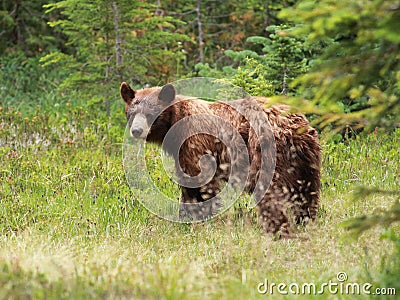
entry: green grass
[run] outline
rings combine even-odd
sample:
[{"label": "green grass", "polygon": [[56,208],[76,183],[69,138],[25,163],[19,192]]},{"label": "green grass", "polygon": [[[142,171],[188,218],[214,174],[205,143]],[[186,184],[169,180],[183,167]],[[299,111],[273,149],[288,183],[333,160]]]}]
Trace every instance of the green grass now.
[{"label": "green grass", "polygon": [[[357,185],[362,185],[393,189],[399,185],[400,131],[384,134],[371,135],[337,144],[323,142],[324,161],[321,207],[317,221],[297,230],[294,239],[274,241],[271,236],[265,235],[258,224],[256,212],[237,205],[213,221],[201,224],[187,225],[167,222],[151,214],[138,203],[136,194],[127,187],[122,165],[121,148],[123,128],[107,120],[96,120],[82,108],[73,108],[62,114],[48,114],[38,110],[35,117],[26,119],[17,112],[2,109],[0,113],[0,250],[0,299],[61,298],[90,299],[95,298],[120,299],[264,299],[268,296],[257,293],[257,285],[266,279],[270,282],[299,283],[313,282],[318,285],[335,279],[338,272],[347,272],[350,282],[370,282],[376,287],[385,285],[382,274],[386,265],[384,259],[393,253],[393,243],[380,237],[386,230],[378,227],[364,234],[360,239],[349,241],[347,232],[339,225],[342,221],[391,206],[395,198],[376,196],[360,201],[352,201],[351,194]],[[161,188],[171,195],[177,195],[167,178],[162,178]],[[355,296],[330,295],[326,292],[324,298],[351,298]],[[150,168],[156,168],[158,163],[155,158]],[[399,233],[398,225],[393,229]]]}]

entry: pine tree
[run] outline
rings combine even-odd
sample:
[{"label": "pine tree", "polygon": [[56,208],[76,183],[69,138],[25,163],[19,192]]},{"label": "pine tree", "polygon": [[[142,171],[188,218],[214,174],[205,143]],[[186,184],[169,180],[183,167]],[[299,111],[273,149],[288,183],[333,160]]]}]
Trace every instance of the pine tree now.
[{"label": "pine tree", "polygon": [[[301,2],[296,6],[284,11],[281,15],[302,26],[293,34],[307,37],[306,43],[322,43],[329,41],[321,55],[313,64],[312,70],[300,78],[297,82],[304,97],[313,100],[314,104],[331,112],[326,114],[321,121],[323,125],[335,122],[345,125],[355,119],[360,125],[373,129],[377,126],[387,126],[400,123],[400,37],[399,33],[400,23],[400,5],[398,1],[364,0],[350,3],[344,0],[332,1],[325,0],[317,2],[306,0]],[[337,103],[347,102],[359,104],[367,108],[350,114],[342,115],[342,106]]]},{"label": "pine tree", "polygon": [[55,15],[45,15],[42,6],[49,1],[45,0],[29,1],[31,0],[10,0],[0,2],[0,54],[14,53],[19,51],[29,56],[34,56],[45,52],[56,47],[63,46],[63,36],[55,36],[55,33],[47,26],[46,22]]},{"label": "pine tree", "polygon": [[57,64],[70,70],[70,75],[61,87],[79,91],[87,97],[91,97],[92,104],[105,102],[108,115],[110,111],[110,100],[115,93],[116,86],[123,80],[139,85],[149,84],[153,85],[162,83],[173,79],[184,56],[180,49],[181,42],[187,40],[186,36],[176,32],[176,25],[183,23],[171,17],[159,15],[156,6],[139,1],[122,0],[118,1],[106,0],[67,0],[46,5],[48,13],[58,9],[63,17],[48,23],[53,27],[57,28],[68,37],[68,44],[75,50],[70,54],[59,51],[51,53],[42,59],[43,65]]},{"label": "pine tree", "polygon": [[221,67],[231,63],[231,59],[225,55],[225,50],[241,51],[246,47],[246,38],[249,36],[265,36],[269,34],[264,29],[270,25],[278,25],[281,21],[276,14],[284,7],[292,5],[298,0],[279,1],[275,0],[250,0],[246,1],[234,0],[221,1],[209,0],[191,0],[187,1],[177,0],[168,0],[161,3],[162,11],[167,15],[176,16],[185,21],[187,25],[180,29],[191,38],[192,43],[185,43],[184,48],[188,55],[186,64],[189,71],[197,63],[208,64],[214,67]]},{"label": "pine tree", "polygon": [[227,50],[225,53],[235,61],[241,62],[245,62],[245,58],[251,57],[257,61],[263,66],[265,79],[271,82],[276,93],[280,93],[285,95],[289,93],[289,84],[293,79],[307,71],[308,67],[308,49],[303,46],[303,40],[290,35],[291,28],[286,25],[279,26],[273,25],[265,29],[270,33],[268,37],[256,36],[250,37],[246,40],[250,45],[253,44],[253,49],[262,47],[260,51],[250,50],[237,51]]}]

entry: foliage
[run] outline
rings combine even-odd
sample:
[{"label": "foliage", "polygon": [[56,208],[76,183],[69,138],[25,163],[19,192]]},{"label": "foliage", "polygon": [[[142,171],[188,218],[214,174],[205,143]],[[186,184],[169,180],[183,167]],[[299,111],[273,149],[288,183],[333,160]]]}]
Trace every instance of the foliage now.
[{"label": "foliage", "polygon": [[[24,54],[20,53],[16,55],[8,55],[0,56],[0,106],[7,107],[11,107],[25,114],[34,114],[38,105],[45,109],[56,111],[64,107],[65,103],[72,99],[67,96],[62,94],[56,90],[58,86],[67,75],[66,71],[57,69],[49,70],[40,66],[38,57],[27,58]],[[76,101],[72,100],[74,105],[77,105]]]},{"label": "foliage", "polygon": [[[307,36],[306,44],[333,40],[316,59],[310,72],[300,77],[295,83],[300,89],[302,96],[312,100],[320,109],[324,108],[326,112],[320,122],[324,125],[334,122],[341,124],[349,123],[350,118],[359,122],[359,126],[368,126],[371,130],[377,126],[389,126],[400,122],[400,87],[399,83],[400,73],[400,38],[397,33],[400,26],[400,7],[398,1],[366,0],[349,3],[343,0],[333,2],[328,0],[318,2],[306,0],[293,7],[284,11],[280,16],[288,18],[297,24],[301,24],[293,34]],[[341,107],[337,105],[337,101],[347,101],[365,103],[368,98],[365,109],[360,110],[349,115],[343,117]]]},{"label": "foliage", "polygon": [[167,15],[176,16],[188,24],[181,29],[188,36],[196,43],[185,43],[184,48],[187,54],[187,58],[186,65],[190,68],[198,63],[209,63],[215,68],[220,68],[228,64],[231,61],[225,55],[225,50],[231,50],[238,51],[244,49],[246,36],[261,36],[266,34],[265,28],[270,25],[277,25],[282,22],[278,17],[278,13],[282,8],[290,6],[297,2],[296,0],[283,1],[269,0],[249,0],[245,1],[235,0],[231,0],[222,2],[211,0],[174,1],[163,1],[160,5],[160,10]]},{"label": "foliage", "polygon": [[368,134],[364,133],[352,138],[337,142],[333,140],[323,140],[323,170],[322,185],[325,187],[336,187],[342,190],[353,191],[353,185],[380,186],[393,191],[398,185],[398,180],[397,175],[399,170],[398,159],[400,155],[398,144],[400,136],[400,130],[398,129],[393,132],[387,133],[380,131]]},{"label": "foliage", "polygon": [[273,85],[266,77],[266,73],[267,71],[264,65],[255,59],[249,58],[243,58],[244,62],[241,66],[234,68],[230,66],[225,67],[221,70],[210,67],[208,63],[204,64],[200,63],[195,66],[197,76],[223,79],[245,90],[249,95],[258,96],[270,96],[274,94]]},{"label": "foliage", "polygon": [[261,48],[261,54],[255,51],[249,50],[236,51],[228,50],[226,52],[227,56],[231,57],[234,61],[241,63],[248,57],[255,59],[264,67],[264,75],[265,79],[271,82],[276,93],[289,94],[289,85],[292,80],[301,74],[304,74],[308,68],[308,60],[311,52],[311,47],[303,47],[303,39],[295,37],[289,33],[295,29],[285,25],[278,26],[274,25],[266,28],[267,32],[271,32],[268,37],[254,36],[247,38],[247,43],[251,43],[257,45]]},{"label": "foliage", "polygon": [[238,67],[234,74],[230,79],[231,83],[244,89],[249,95],[258,96],[272,96],[274,93],[274,86],[272,82],[266,77],[268,71],[263,64],[254,59],[247,59],[244,65]]},{"label": "foliage", "polygon": [[[88,99],[93,104],[105,103],[108,116],[110,112],[110,100],[120,82],[129,79],[137,84],[149,84],[153,85],[173,79],[176,69],[184,57],[180,49],[180,41],[187,40],[186,36],[175,32],[177,25],[183,23],[171,17],[154,15],[152,11],[155,7],[142,1],[122,1],[116,2],[108,0],[86,1],[67,0],[46,5],[48,14],[58,9],[63,17],[49,23],[51,27],[56,27],[68,37],[68,44],[76,49],[71,55],[60,51],[48,54],[41,60],[44,66],[56,64],[61,67],[70,71],[69,77],[61,84],[60,88],[79,92],[79,96]],[[77,85],[83,89],[76,89]]]},{"label": "foliage", "polygon": [[0,22],[1,26],[0,39],[0,54],[8,53],[21,52],[29,56],[34,56],[39,55],[57,47],[62,47],[65,41],[63,36],[55,33],[46,23],[51,19],[58,16],[55,14],[46,15],[41,7],[49,2],[48,0],[38,0],[34,1],[26,0],[21,0],[17,1],[0,1]]},{"label": "foliage", "polygon": [[296,92],[289,90],[289,85],[293,79],[304,73],[308,70],[309,61],[312,57],[317,48],[315,45],[303,46],[304,39],[300,38],[294,37],[289,33],[295,29],[285,25],[271,25],[265,29],[269,33],[268,37],[258,36],[250,36],[246,41],[248,46],[243,50],[238,51],[230,50],[225,50],[225,55],[233,60],[233,65],[226,66],[221,70],[211,68],[208,63],[200,63],[196,65],[197,75],[202,77],[206,76],[219,78],[224,77],[228,77],[232,83],[244,88],[250,94],[256,96],[271,96],[275,94],[289,94],[293,95]]},{"label": "foliage", "polygon": [[357,236],[361,235],[365,231],[370,229],[377,225],[381,225],[387,228],[391,225],[396,222],[400,222],[400,191],[394,190],[382,190],[378,188],[371,188],[359,187],[354,194],[354,199],[357,200],[364,199],[369,196],[376,194],[394,196],[398,196],[389,210],[385,211],[378,210],[371,215],[365,216],[361,216],[354,219],[348,221],[343,224],[347,229],[352,231]]}]

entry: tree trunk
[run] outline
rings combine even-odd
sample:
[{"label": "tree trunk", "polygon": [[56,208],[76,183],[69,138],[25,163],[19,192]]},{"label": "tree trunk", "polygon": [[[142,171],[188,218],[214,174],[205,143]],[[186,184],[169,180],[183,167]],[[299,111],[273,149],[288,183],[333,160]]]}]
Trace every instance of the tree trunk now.
[{"label": "tree trunk", "polygon": [[283,75],[282,90],[281,94],[286,95],[287,95],[288,90],[287,79],[288,73],[287,75],[287,70],[286,66],[284,66],[283,71]]},{"label": "tree trunk", "polygon": [[197,15],[196,14],[196,19],[198,30],[198,35],[197,39],[199,44],[199,58],[200,62],[204,63],[204,42],[203,37],[204,33],[202,28],[201,15],[201,0],[197,0],[197,6],[195,10]]},{"label": "tree trunk", "polygon": [[113,18],[115,34],[115,40],[116,60],[116,65],[117,73],[119,77],[120,80],[122,80],[120,70],[123,62],[122,60],[121,41],[119,33],[119,25],[118,12],[118,8],[116,2],[112,1],[111,4],[113,12]]},{"label": "tree trunk", "polygon": [[288,86],[287,82],[288,74],[287,66],[285,57],[284,54],[281,58],[281,60],[283,68],[283,72],[282,77],[283,75],[282,82],[282,90],[281,94],[286,95],[287,95],[288,90]]}]

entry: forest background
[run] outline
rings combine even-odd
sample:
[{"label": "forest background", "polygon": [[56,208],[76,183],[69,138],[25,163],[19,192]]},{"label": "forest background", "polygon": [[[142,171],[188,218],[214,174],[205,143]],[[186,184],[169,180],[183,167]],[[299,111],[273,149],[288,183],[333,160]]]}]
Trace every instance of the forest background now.
[{"label": "forest background", "polygon": [[[178,297],[196,298],[206,286],[210,286],[210,296],[231,298],[235,295],[257,297],[256,283],[269,274],[282,281],[296,280],[324,282],[344,265],[332,260],[331,253],[319,253],[321,246],[333,238],[340,246],[331,246],[339,253],[349,253],[353,244],[356,250],[343,261],[350,265],[357,261],[353,280],[368,280],[381,287],[395,287],[399,290],[400,243],[398,222],[400,218],[399,190],[400,132],[400,3],[394,0],[322,1],[198,0],[194,1],[82,0],[49,1],[5,0],[0,2],[0,154],[2,158],[0,199],[1,205],[0,297],[44,296],[49,297],[92,295],[99,297]],[[295,109],[307,114],[321,134],[324,154],[322,206],[318,223],[298,234],[307,236],[307,241],[263,241],[260,254],[252,248],[263,235],[245,222],[238,226],[234,221],[239,215],[252,221],[256,216],[239,205],[220,221],[197,227],[181,227],[163,224],[142,210],[124,181],[120,151],[126,121],[119,93],[120,82],[126,81],[136,88],[158,85],[190,77],[211,77],[224,79],[257,96],[268,96],[275,101],[288,103]],[[232,253],[205,259],[201,274],[182,256],[191,251],[200,259],[217,241]],[[161,239],[175,255],[161,255],[148,250],[155,247],[150,241]],[[293,272],[284,276],[287,258],[282,252],[299,251]],[[306,259],[310,253],[320,257],[309,273],[299,261]],[[141,258],[127,260],[125,265],[114,259],[114,253],[127,258],[133,250],[143,253]],[[180,254],[182,236],[186,237],[190,246]],[[212,234],[207,243],[199,241],[202,234]],[[362,240],[341,243],[347,236]],[[117,273],[126,276],[122,281],[117,278]],[[196,276],[207,278],[194,283]],[[243,230],[250,232],[251,237],[242,234]],[[58,257],[58,252],[72,260]],[[175,189],[166,183],[164,189]],[[41,253],[33,260],[32,253]],[[114,250],[103,243],[115,245]],[[96,259],[86,259],[92,253]],[[191,276],[181,280],[191,270]],[[106,257],[107,263],[98,263]]]}]

